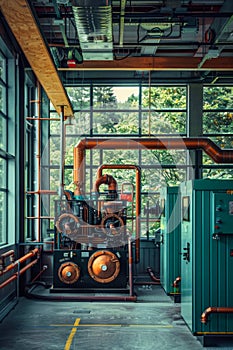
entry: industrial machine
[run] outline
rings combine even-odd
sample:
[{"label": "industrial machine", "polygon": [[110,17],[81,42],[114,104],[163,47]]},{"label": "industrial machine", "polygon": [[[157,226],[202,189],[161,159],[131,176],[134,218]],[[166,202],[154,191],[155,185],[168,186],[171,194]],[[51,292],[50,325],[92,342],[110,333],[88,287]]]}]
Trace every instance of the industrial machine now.
[{"label": "industrial machine", "polygon": [[178,295],[180,298],[179,287],[180,286],[174,287],[174,283],[176,279],[180,276],[181,272],[181,265],[180,252],[181,248],[180,244],[181,240],[181,236],[180,203],[180,198],[179,187],[176,186],[172,187],[165,187],[161,189],[160,194],[160,205],[161,209],[160,228],[161,239],[160,242],[160,281],[166,293],[176,296],[176,301],[178,301]]},{"label": "industrial machine", "polygon": [[181,314],[193,334],[203,337],[225,335],[233,335],[233,180],[207,180],[195,180],[182,183],[180,187],[181,193],[182,220],[181,227],[181,245],[182,249],[181,272],[181,290],[182,294],[181,303]]},{"label": "industrial machine", "polygon": [[[127,216],[127,200],[118,198],[115,179],[110,175],[105,174],[97,179],[95,186],[95,190],[89,198],[85,198],[79,193],[75,193],[68,191],[64,191],[64,198],[55,201],[55,242],[53,272],[53,286],[50,292],[71,291],[90,291],[101,290],[128,291],[128,278],[129,273],[128,269],[129,253],[132,250],[127,246],[131,244],[128,230],[126,226]],[[102,184],[108,184],[108,192],[100,193],[99,188]]]}]

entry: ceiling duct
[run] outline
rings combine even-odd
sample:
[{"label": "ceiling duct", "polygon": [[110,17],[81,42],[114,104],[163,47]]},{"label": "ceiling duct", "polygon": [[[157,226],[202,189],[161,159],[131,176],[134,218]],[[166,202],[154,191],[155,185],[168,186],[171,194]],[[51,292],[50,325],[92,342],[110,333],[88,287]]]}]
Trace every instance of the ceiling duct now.
[{"label": "ceiling duct", "polygon": [[83,56],[83,60],[113,60],[113,46],[112,23],[112,8],[108,1],[109,0],[74,0],[72,7],[81,48]]}]

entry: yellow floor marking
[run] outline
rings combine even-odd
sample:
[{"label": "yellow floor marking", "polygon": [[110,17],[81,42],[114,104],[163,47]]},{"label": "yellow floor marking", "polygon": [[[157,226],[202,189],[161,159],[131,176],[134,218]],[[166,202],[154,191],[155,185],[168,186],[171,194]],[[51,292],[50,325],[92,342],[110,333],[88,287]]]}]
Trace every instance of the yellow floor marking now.
[{"label": "yellow floor marking", "polygon": [[[129,327],[134,328],[134,327],[141,328],[173,328],[173,326],[171,325],[155,325],[137,324],[79,324],[78,322],[77,326],[75,323],[74,325],[70,324],[50,324],[51,327],[69,327],[73,326],[73,328],[72,330],[76,329],[75,327],[115,327],[123,327],[121,328],[127,327],[125,328]],[[76,319],[79,320],[81,319]]]},{"label": "yellow floor marking", "polygon": [[80,319],[81,318],[77,318],[74,324],[73,323],[73,327],[66,342],[64,350],[69,350],[71,346],[73,338],[77,330],[77,326],[79,325]]}]

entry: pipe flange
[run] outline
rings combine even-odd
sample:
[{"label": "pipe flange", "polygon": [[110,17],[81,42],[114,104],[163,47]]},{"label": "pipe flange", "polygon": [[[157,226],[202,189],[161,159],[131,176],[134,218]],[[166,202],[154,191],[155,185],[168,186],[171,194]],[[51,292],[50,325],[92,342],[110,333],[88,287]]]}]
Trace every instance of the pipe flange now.
[{"label": "pipe flange", "polygon": [[58,218],[55,225],[58,231],[68,235],[72,233],[77,230],[78,226],[79,228],[80,226],[79,218],[73,214],[71,213],[62,213]]},{"label": "pipe flange", "polygon": [[116,255],[113,253],[109,251],[97,251],[91,256],[88,262],[88,271],[90,276],[96,281],[102,283],[109,283],[116,279],[116,278],[119,274],[120,270],[120,262]]},{"label": "pipe flange", "polygon": [[66,284],[73,284],[78,281],[78,280],[80,276],[80,269],[78,265],[72,262],[66,262],[61,265],[58,270],[58,276],[60,280],[61,281]]},{"label": "pipe flange", "polygon": [[104,216],[101,222],[101,227],[104,233],[108,235],[112,235],[113,236],[118,235],[122,233],[122,227],[125,226],[123,219],[119,216],[116,214],[112,213],[110,214],[106,214],[108,215]]}]

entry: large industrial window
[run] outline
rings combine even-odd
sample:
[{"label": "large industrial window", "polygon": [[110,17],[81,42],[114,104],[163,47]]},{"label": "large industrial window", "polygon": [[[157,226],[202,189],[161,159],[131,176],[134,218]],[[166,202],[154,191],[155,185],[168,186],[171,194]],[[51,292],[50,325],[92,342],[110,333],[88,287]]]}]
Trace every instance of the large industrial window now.
[{"label": "large industrial window", "polygon": [[15,186],[16,180],[15,171],[16,167],[15,162],[15,106],[12,102],[15,98],[15,86],[16,82],[15,69],[15,61],[5,44],[0,37],[0,246],[8,245],[15,243]]},{"label": "large industrial window", "polygon": [[[203,90],[203,130],[204,136],[211,138],[221,149],[233,148],[233,86],[205,86]],[[203,177],[206,178],[233,179],[233,170],[231,165],[223,164],[215,164],[210,158],[203,154]]]},{"label": "large industrial window", "polygon": [[[106,86],[89,85],[85,86],[66,87],[75,111],[75,119],[66,121],[66,128],[65,187],[70,190],[74,189],[73,180],[73,149],[80,139],[87,137],[121,137],[131,139],[141,137],[186,136],[186,120],[187,116],[186,97],[186,86],[152,86],[146,85],[124,86]],[[146,222],[146,211],[156,207],[160,188],[166,185],[177,185],[186,179],[186,151],[175,151],[149,150],[140,147],[136,150],[104,150],[94,149],[86,151],[86,172],[85,176],[86,184],[86,192],[90,192],[96,179],[97,168],[102,164],[133,164],[141,167],[142,181],[142,222],[143,232],[155,229],[155,220],[150,220],[153,224]],[[60,121],[50,121],[50,128],[50,189],[56,191],[59,187]],[[116,171],[108,171],[117,179],[119,192],[125,182],[130,182],[135,186],[135,172],[126,170]],[[57,114],[51,109],[50,118],[56,118]]]},{"label": "large industrial window", "polygon": [[6,59],[0,51],[0,245],[7,243],[7,141],[6,137],[7,133],[7,125],[6,121],[7,117],[6,112],[7,114],[7,97],[6,99],[7,94],[6,63]]}]

